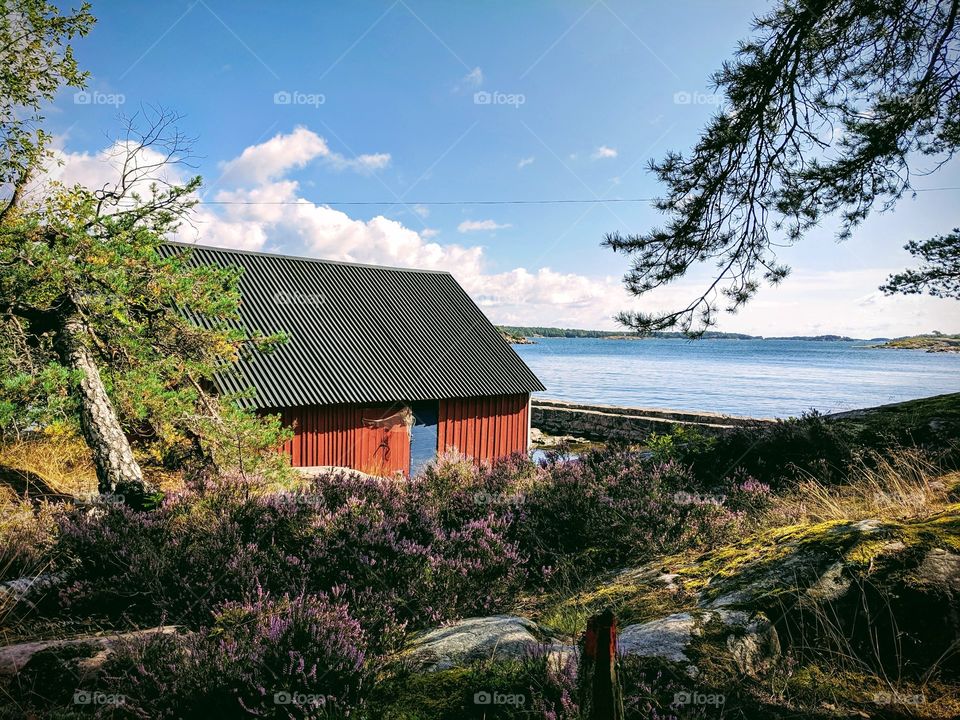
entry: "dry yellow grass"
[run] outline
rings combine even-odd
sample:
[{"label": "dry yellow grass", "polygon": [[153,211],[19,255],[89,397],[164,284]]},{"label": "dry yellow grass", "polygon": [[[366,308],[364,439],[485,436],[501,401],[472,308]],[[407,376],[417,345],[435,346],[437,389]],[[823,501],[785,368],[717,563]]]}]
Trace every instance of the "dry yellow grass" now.
[{"label": "dry yellow grass", "polygon": [[946,473],[917,449],[900,448],[868,456],[852,469],[848,483],[836,486],[825,485],[812,476],[802,481],[794,494],[775,501],[773,514],[799,522],[853,521],[870,518],[883,519],[906,519],[930,516],[949,506],[951,490],[960,484],[960,472]]},{"label": "dry yellow grass", "polygon": [[33,473],[43,478],[53,492],[74,496],[80,496],[97,491],[97,477],[91,454],[84,441],[68,428],[56,424],[48,427],[37,437],[0,445],[0,465]]},{"label": "dry yellow grass", "polygon": [[[79,498],[95,494],[98,489],[96,472],[91,453],[84,440],[67,427],[55,424],[45,429],[37,436],[0,445],[0,466],[33,473],[43,479],[51,492]],[[148,465],[143,468],[145,477],[166,493],[182,488],[182,479],[179,472],[165,470],[155,466]]]}]

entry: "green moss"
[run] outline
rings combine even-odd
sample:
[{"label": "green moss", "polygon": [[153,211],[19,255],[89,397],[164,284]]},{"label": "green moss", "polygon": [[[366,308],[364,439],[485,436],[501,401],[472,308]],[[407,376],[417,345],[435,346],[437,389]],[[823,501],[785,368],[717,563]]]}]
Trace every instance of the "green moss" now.
[{"label": "green moss", "polygon": [[391,678],[376,687],[373,705],[380,717],[386,720],[407,720],[452,717],[464,711],[463,702],[470,677],[470,672],[463,668],[430,673],[403,675]]},{"label": "green moss", "polygon": [[596,587],[568,596],[561,596],[550,601],[535,617],[538,622],[565,636],[571,637],[581,634],[588,618],[606,609],[612,609],[622,626],[639,623],[694,608],[697,597],[680,586],[669,587],[655,578],[658,573],[646,569],[633,572],[620,573],[600,582]]},{"label": "green moss", "polygon": [[874,693],[882,692],[884,688],[875,676],[849,671],[840,671],[836,668],[817,664],[809,664],[798,667],[786,677],[782,693],[782,698],[799,707],[818,707],[827,704],[837,707],[861,706],[872,701]]},{"label": "green moss", "polygon": [[[414,672],[402,667],[396,668],[373,687],[372,698],[363,717],[380,720],[442,720],[465,717],[531,717],[531,706],[536,702],[551,704],[559,702],[559,688],[549,682],[545,657],[515,660],[478,662],[465,667],[433,672]],[[522,695],[524,700],[519,704],[500,706],[477,705],[474,701],[475,695],[480,692]]]},{"label": "green moss", "polygon": [[896,528],[895,536],[909,546],[939,547],[960,551],[960,503],[948,506],[943,512],[929,518],[901,524]]}]

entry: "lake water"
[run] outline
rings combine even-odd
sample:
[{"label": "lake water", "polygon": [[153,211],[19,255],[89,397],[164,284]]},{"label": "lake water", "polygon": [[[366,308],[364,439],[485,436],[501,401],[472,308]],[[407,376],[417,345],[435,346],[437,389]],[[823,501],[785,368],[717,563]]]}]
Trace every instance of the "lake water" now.
[{"label": "lake water", "polygon": [[537,338],[534,345],[513,346],[547,388],[544,397],[577,402],[718,412],[755,417],[788,417],[812,409],[835,412],[960,391],[960,354],[928,353],[921,351],[871,349],[868,342],[765,340],[712,340],[690,341],[677,339],[619,340],[564,338]]}]

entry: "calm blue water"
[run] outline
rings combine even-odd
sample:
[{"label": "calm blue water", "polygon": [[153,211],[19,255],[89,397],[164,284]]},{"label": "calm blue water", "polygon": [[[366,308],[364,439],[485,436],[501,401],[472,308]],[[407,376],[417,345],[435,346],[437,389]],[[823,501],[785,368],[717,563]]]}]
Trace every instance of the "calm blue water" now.
[{"label": "calm blue water", "polygon": [[922,351],[869,349],[867,342],[829,342],[774,340],[715,340],[689,341],[677,339],[623,340],[542,338],[534,344],[514,347],[548,389],[541,396],[578,402],[719,412],[756,417],[788,417],[814,408],[822,412],[836,412],[952,392],[960,392],[960,354],[926,353]]}]

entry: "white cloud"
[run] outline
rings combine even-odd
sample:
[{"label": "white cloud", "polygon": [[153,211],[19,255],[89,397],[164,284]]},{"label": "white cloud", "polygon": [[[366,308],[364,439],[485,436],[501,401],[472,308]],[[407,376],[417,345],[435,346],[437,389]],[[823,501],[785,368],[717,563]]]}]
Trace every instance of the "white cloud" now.
[{"label": "white cloud", "polygon": [[429,207],[422,205],[418,204],[413,206],[413,210],[416,214],[422,218],[425,218],[429,216],[430,212]]},{"label": "white cloud", "polygon": [[600,145],[591,156],[593,160],[616,158],[619,152],[615,149],[605,145]]},{"label": "white cloud", "polygon": [[348,169],[363,173],[369,173],[387,166],[391,160],[391,155],[388,153],[362,154],[354,158],[347,158],[336,153],[331,153],[328,157],[329,162],[337,170]]},{"label": "white cloud", "polygon": [[306,128],[298,127],[288,134],[279,134],[261,144],[247,147],[239,156],[222,165],[223,176],[222,182],[235,182],[239,184],[262,183],[281,176],[292,169],[304,167],[315,158],[329,155],[330,151],[324,139]]},{"label": "white cloud", "polygon": [[[294,146],[317,162],[328,162],[315,134],[296,131],[248,148],[236,158],[224,164],[249,184],[227,186],[213,199],[257,204],[199,205],[177,239],[249,250],[265,249],[332,259],[450,271],[496,323],[615,329],[613,317],[618,311],[633,308],[653,313],[683,306],[705,287],[704,276],[693,277],[640,298],[629,297],[619,276],[591,276],[544,267],[492,271],[482,245],[435,242],[438,231],[430,227],[419,232],[380,215],[363,221],[327,206],[317,205],[302,197],[299,183],[283,175],[308,163],[291,151]],[[839,333],[859,337],[893,336],[935,329],[957,331],[960,303],[921,296],[886,297],[875,289],[890,273],[902,267],[880,267],[847,271],[810,272],[799,267],[779,288],[763,288],[757,298],[736,316],[722,315],[718,329],[764,335]],[[116,181],[119,145],[94,153],[69,153],[59,143],[56,153],[64,163],[50,173],[65,182],[99,187]],[[509,228],[491,220],[465,220],[458,229],[461,233]],[[183,180],[175,168],[168,168],[170,181]],[[158,158],[144,154],[144,163]],[[258,171],[254,160],[264,163]]]},{"label": "white cloud", "polygon": [[[93,189],[115,186],[120,178],[124,162],[134,145],[119,141],[93,154],[84,152],[69,152],[64,147],[64,139],[58,136],[52,143],[53,156],[45,172],[30,191],[37,191],[47,180],[55,180],[67,186],[78,184]],[[160,181],[173,184],[186,182],[187,178],[178,165],[165,163],[165,154],[151,148],[139,148],[133,155],[127,169],[133,170],[136,176],[135,188],[142,193],[148,191],[150,181]]]},{"label": "white cloud", "polygon": [[499,229],[504,229],[512,227],[510,223],[504,224],[499,224],[491,219],[481,221],[473,220],[467,220],[460,223],[457,228],[460,233],[464,233],[484,231],[495,231]]},{"label": "white cloud", "polygon": [[464,88],[478,88],[484,83],[484,75],[482,70],[479,66],[474,68],[459,80],[455,87],[455,91],[459,91]]},{"label": "white cloud", "polygon": [[389,153],[363,154],[351,159],[330,150],[324,138],[302,126],[298,126],[290,133],[277,135],[261,144],[247,147],[239,156],[221,165],[222,175],[219,182],[224,185],[241,185],[260,184],[282,177],[291,170],[302,168],[317,158],[322,158],[333,168],[339,170],[348,169],[363,173],[383,168],[389,164],[391,157]]},{"label": "white cloud", "polygon": [[531,156],[522,158],[518,161],[517,168],[522,169],[527,166],[531,164],[535,161],[535,157]]}]

